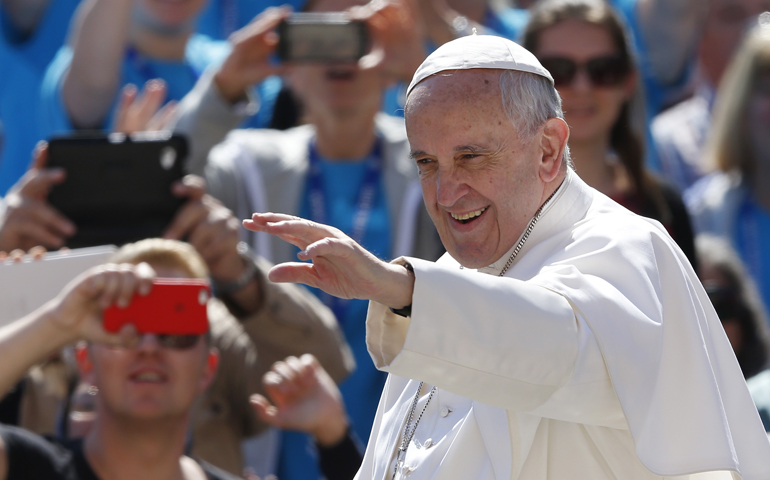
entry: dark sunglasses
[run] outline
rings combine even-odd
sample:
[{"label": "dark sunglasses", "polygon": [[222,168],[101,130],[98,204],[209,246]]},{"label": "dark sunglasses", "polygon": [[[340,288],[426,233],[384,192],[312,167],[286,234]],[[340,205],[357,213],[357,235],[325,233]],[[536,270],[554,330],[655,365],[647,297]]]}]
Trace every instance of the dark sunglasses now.
[{"label": "dark sunglasses", "polygon": [[169,348],[177,350],[185,350],[193,348],[198,342],[202,335],[180,335],[158,334],[157,339],[160,345],[165,348]]},{"label": "dark sunglasses", "polygon": [[628,60],[618,56],[606,56],[591,59],[583,63],[578,63],[571,59],[559,57],[547,57],[539,59],[543,67],[549,71],[554,79],[555,87],[567,86],[572,83],[579,69],[584,68],[592,85],[598,87],[607,87],[619,85],[627,76],[630,72],[630,65]]},{"label": "dark sunglasses", "polygon": [[[159,345],[164,348],[168,348],[176,350],[187,350],[193,348],[198,342],[203,335],[196,335],[192,334],[186,335],[158,334],[155,334]],[[121,349],[124,347],[114,346],[113,349]]]}]

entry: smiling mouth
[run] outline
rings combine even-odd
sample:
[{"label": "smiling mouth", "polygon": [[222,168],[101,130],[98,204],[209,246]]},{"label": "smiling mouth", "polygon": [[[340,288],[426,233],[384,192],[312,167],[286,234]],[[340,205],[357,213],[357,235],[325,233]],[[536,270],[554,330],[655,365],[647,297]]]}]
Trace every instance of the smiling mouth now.
[{"label": "smiling mouth", "polygon": [[452,213],[450,213],[453,219],[463,224],[466,224],[472,221],[477,219],[479,217],[485,212],[488,207],[485,207],[478,210],[463,214],[459,215]]}]

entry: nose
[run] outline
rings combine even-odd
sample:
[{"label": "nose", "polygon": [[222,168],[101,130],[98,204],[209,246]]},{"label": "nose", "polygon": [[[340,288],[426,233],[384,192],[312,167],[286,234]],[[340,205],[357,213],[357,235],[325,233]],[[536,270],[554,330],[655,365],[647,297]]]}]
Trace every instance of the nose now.
[{"label": "nose", "polygon": [[586,91],[591,89],[593,85],[592,84],[588,74],[587,69],[584,67],[578,69],[571,83],[571,88],[575,91]]},{"label": "nose", "polygon": [[466,183],[463,182],[457,169],[440,169],[436,177],[437,201],[440,206],[447,208],[451,207],[468,192],[469,188]]},{"label": "nose", "polygon": [[159,342],[156,334],[148,333],[141,335],[140,340],[136,348],[138,352],[149,354],[154,353],[160,350],[161,346]]}]

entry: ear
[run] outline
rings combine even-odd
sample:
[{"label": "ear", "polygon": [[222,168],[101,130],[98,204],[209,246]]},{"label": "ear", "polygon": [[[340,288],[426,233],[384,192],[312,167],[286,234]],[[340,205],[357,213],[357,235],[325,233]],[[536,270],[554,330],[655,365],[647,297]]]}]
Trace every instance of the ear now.
[{"label": "ear", "polygon": [[75,357],[79,376],[81,380],[87,383],[94,384],[93,363],[90,350],[88,344],[84,342],[79,342],[75,347]]},{"label": "ear", "polygon": [[542,154],[539,173],[541,180],[545,183],[549,183],[555,179],[560,171],[562,166],[563,153],[567,145],[569,134],[569,128],[564,120],[557,118],[551,118],[545,122],[540,140],[540,146]]},{"label": "ear", "polygon": [[199,385],[199,391],[202,392],[206,390],[211,384],[214,381],[218,367],[220,357],[217,348],[210,348],[208,354],[204,371],[201,377]]}]

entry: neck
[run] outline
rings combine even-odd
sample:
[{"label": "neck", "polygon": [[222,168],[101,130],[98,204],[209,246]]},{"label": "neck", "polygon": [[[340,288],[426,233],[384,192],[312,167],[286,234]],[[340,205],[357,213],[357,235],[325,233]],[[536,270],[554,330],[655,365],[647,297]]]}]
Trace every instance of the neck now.
[{"label": "neck", "polygon": [[590,140],[580,141],[571,139],[569,143],[571,153],[576,172],[590,186],[607,195],[611,195],[616,193],[616,178],[614,169],[607,161],[609,149],[609,137]]},{"label": "neck", "polygon": [[188,424],[187,417],[157,421],[137,421],[133,419],[115,419],[101,411],[97,414],[97,419],[84,444],[85,455],[89,463],[99,478],[114,480],[132,479],[153,480],[170,480],[183,478],[180,460],[184,454],[184,447]]},{"label": "neck", "polygon": [[130,41],[132,46],[142,54],[155,59],[173,61],[179,61],[184,60],[187,43],[193,30],[186,28],[172,34],[158,32],[146,26],[134,25],[130,35]]},{"label": "neck", "polygon": [[316,128],[316,147],[320,155],[331,160],[354,160],[368,156],[372,149],[375,142],[374,115],[368,114],[339,118],[311,119]]}]

